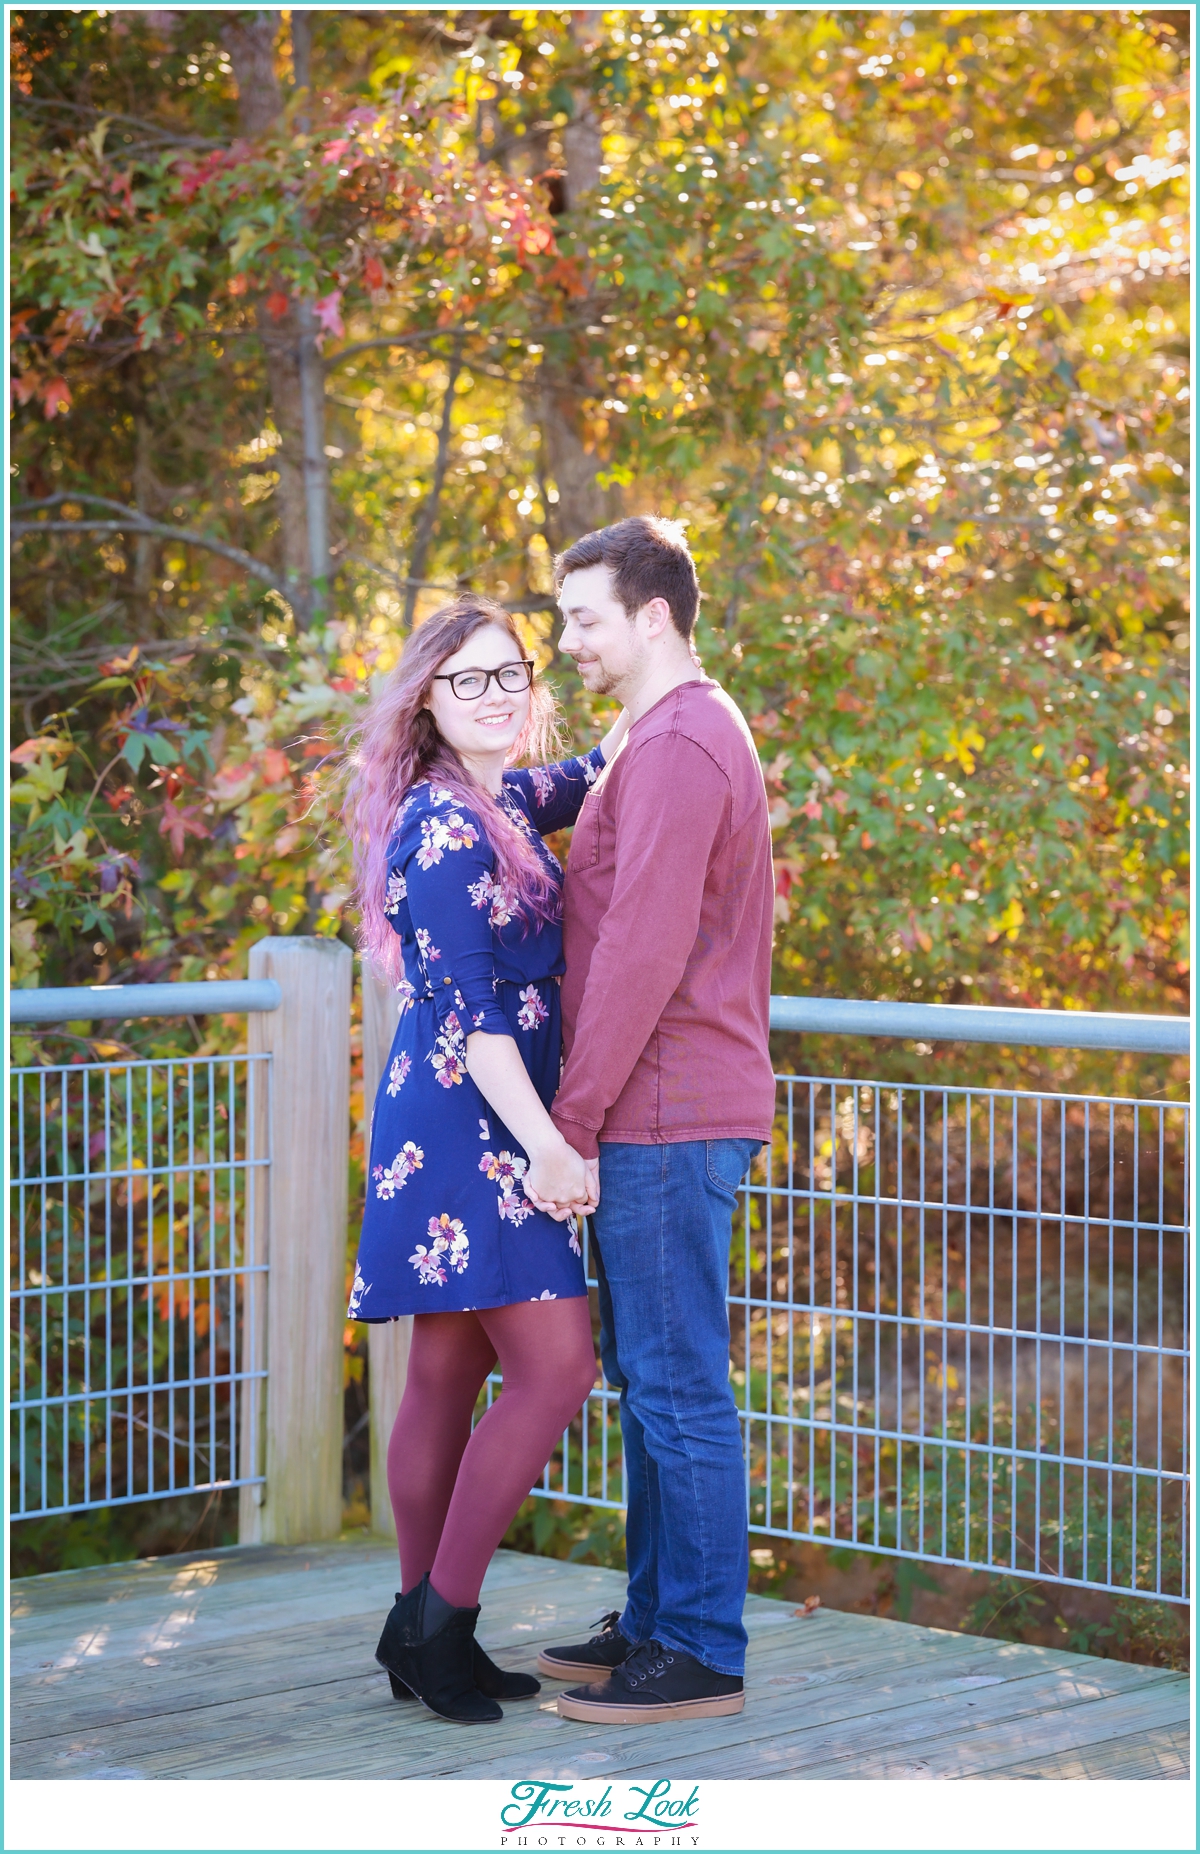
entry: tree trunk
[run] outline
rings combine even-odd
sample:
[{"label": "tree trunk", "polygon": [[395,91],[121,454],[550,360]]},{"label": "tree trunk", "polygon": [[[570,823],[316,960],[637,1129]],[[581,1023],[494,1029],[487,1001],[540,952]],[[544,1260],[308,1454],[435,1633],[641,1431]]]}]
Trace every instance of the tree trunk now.
[{"label": "tree trunk", "polygon": [[[134,598],[137,633],[139,637],[153,637],[152,603],[159,544],[153,537],[139,534],[134,545]],[[158,514],[151,446],[152,438],[150,422],[140,408],[135,415],[135,450],[132,482],[134,507],[149,519]]]},{"label": "tree trunk", "polygon": [[281,21],[280,12],[271,10],[232,14],[225,17],[221,26],[222,41],[229,53],[238,89],[238,132],[248,140],[257,140],[269,130],[281,113],[283,98],[275,67],[275,47]]},{"label": "tree trunk", "polygon": [[272,418],[281,442],[271,459],[281,478],[277,492],[283,577],[299,629],[307,629],[311,621],[310,554],[305,491],[304,419],[300,372],[298,363],[300,332],[296,305],[290,305],[285,317],[274,323],[261,304],[257,312],[265,359]]},{"label": "tree trunk", "polygon": [[296,305],[297,360],[303,427],[303,484],[309,560],[307,564],[312,586],[311,613],[313,622],[321,622],[329,614],[329,580],[330,574],[328,486],[328,465],[325,453],[325,393],[323,364],[315,342],[317,323],[310,303]]},{"label": "tree trunk", "polygon": [[407,572],[403,623],[406,631],[411,626],[419,585],[424,576],[449,458],[455,391],[462,364],[462,341],[456,339],[449,366],[438,439],[438,445],[433,478],[429,492],[422,505],[415,525]]},{"label": "tree trunk", "polygon": [[[315,322],[311,305],[293,302],[277,322],[260,306],[256,314],[264,351],[272,418],[281,442],[273,460],[279,474],[278,500],[283,577],[298,629],[305,630],[328,611],[329,548],[328,468],[324,450],[324,370],[314,342]],[[227,16],[222,26],[222,41],[228,49],[238,87],[238,131],[251,141],[263,136],[276,124],[285,102],[274,63],[281,16],[274,10]],[[296,19],[292,48],[293,76],[298,89],[310,87],[311,23],[306,17]]]},{"label": "tree trunk", "polygon": [[[542,365],[537,405],[549,466],[558,491],[558,504],[547,507],[547,522],[554,551],[561,550],[585,534],[619,517],[620,505],[618,492],[601,489],[596,481],[598,458],[585,446],[582,401],[588,396],[589,384],[581,367],[555,368]],[[576,211],[599,182],[603,138],[588,95],[584,91],[575,93],[575,117],[565,128],[562,136],[566,169],[563,205],[566,214]],[[573,17],[571,26],[577,37],[587,27]]]}]

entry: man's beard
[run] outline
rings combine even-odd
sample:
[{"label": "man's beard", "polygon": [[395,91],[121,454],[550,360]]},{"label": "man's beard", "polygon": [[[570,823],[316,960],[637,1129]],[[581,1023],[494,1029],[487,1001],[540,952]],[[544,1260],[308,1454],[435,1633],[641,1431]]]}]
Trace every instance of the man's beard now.
[{"label": "man's beard", "polygon": [[580,675],[588,692],[605,696],[613,695],[623,679],[606,670],[597,659],[587,666],[587,676],[580,668]]}]

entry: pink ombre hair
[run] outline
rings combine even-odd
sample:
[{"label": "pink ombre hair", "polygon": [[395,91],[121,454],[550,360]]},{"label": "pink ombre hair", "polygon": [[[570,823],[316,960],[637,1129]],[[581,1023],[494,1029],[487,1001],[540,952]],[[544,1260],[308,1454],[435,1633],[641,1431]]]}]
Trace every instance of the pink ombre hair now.
[{"label": "pink ombre hair", "polygon": [[[346,799],[346,816],[353,844],[361,950],[396,982],[403,974],[400,941],[383,910],[387,884],[387,846],[395,830],[399,808],[408,791],[424,778],[447,790],[480,821],[495,856],[495,879],[517,902],[526,919],[556,920],[560,912],[560,893],[529,842],[441,736],[426,704],[434,675],[478,630],[495,624],[508,632],[520,657],[527,652],[511,614],[488,599],[464,593],[420,624],[407,639],[399,664],[370,704],[353,757]],[[510,765],[525,757],[540,761],[552,758],[557,745],[557,707],[551,690],[535,674],[528,721],[509,758]]]}]

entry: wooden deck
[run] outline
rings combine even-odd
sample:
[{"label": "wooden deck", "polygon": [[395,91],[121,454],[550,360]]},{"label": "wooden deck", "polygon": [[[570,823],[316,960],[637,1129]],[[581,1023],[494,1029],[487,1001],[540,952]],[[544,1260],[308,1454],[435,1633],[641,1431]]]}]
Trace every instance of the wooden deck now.
[{"label": "wooden deck", "polygon": [[[496,1727],[457,1728],[392,1698],[372,1653],[394,1589],[394,1555],[387,1545],[359,1541],[308,1547],[242,1548],[19,1580],[13,1585],[12,1776],[16,1779],[113,1778],[591,1778],[651,1773],[713,1778],[1182,1779],[1188,1775],[1188,1684],[1184,1675],[832,1611],[799,1620],[790,1604],[752,1596],[746,1613],[751,1642],[745,1711],[734,1718],[637,1728],[560,1721],[552,1709],[559,1683],[545,1686],[539,1701],[510,1706]],[[496,1557],[485,1588],[479,1638],[503,1663],[532,1670],[540,1645],[586,1638],[594,1618],[622,1601],[624,1579],[614,1572],[506,1553]]]}]

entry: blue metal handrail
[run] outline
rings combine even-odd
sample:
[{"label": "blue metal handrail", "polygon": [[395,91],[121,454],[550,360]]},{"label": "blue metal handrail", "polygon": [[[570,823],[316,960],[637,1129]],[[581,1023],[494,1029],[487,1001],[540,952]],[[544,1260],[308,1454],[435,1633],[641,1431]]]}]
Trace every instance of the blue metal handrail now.
[{"label": "blue metal handrail", "polygon": [[[1086,1049],[1185,1056],[1190,1048],[1190,1019],[1157,1015],[774,996],[770,999],[770,1027],[782,1031],[1017,1045],[1028,1047]],[[181,983],[18,990],[9,994],[10,1022],[20,1024],[276,1010],[281,1004],[281,990],[274,980],[219,980]]]},{"label": "blue metal handrail", "polygon": [[829,1034],[1003,1044],[1045,1048],[1090,1049],[1152,1054],[1187,1055],[1190,1047],[1190,1019],[1163,1015],[1094,1012],[771,996],[770,1025],[773,1030]]},{"label": "blue metal handrail", "polygon": [[276,980],[224,980],[169,983],[18,990],[9,993],[10,1021],[17,1024],[273,1011],[281,1007],[282,991]]}]

